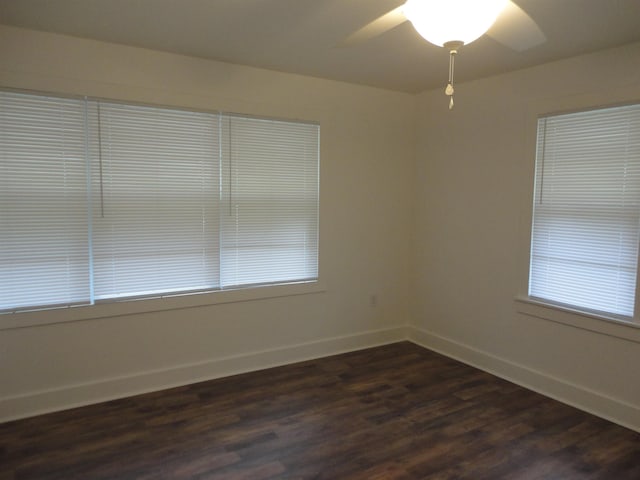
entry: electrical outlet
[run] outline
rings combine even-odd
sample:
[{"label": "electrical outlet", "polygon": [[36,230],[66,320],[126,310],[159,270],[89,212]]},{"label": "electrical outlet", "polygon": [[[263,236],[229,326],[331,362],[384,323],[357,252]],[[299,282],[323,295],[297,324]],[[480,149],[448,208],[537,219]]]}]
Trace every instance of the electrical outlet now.
[{"label": "electrical outlet", "polygon": [[371,294],[370,296],[369,303],[371,307],[376,307],[378,303],[378,299],[377,294]]}]

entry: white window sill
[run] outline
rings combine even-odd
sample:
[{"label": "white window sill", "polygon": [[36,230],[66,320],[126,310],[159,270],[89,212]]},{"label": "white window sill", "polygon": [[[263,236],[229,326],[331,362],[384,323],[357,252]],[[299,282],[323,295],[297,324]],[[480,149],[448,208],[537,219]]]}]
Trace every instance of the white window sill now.
[{"label": "white window sill", "polygon": [[0,315],[0,330],[5,330],[95,319],[161,311],[200,307],[219,304],[242,302],[273,298],[319,293],[326,291],[324,284],[316,281],[294,283],[245,288],[152,298],[134,300],[130,299],[92,305],[68,307],[44,310],[16,312]]},{"label": "white window sill", "polygon": [[640,343],[640,324],[618,318],[606,316],[588,312],[583,312],[566,307],[523,296],[516,297],[516,307],[518,312],[522,314],[571,326],[577,328],[631,341],[636,343]]}]

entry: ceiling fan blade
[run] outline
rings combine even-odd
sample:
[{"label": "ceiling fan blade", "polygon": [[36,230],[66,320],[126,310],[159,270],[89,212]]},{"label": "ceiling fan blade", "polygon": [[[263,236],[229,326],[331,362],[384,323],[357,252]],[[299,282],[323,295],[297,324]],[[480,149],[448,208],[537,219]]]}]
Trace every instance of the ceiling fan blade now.
[{"label": "ceiling fan blade", "polygon": [[341,42],[340,42],[339,46],[350,46],[370,39],[382,34],[407,21],[406,17],[402,11],[402,6],[400,6],[379,17],[350,35]]},{"label": "ceiling fan blade", "polygon": [[506,6],[493,25],[489,30],[487,34],[500,43],[516,51],[521,52],[532,48],[545,42],[546,38],[544,34],[533,19],[523,10],[513,2],[509,1]]}]

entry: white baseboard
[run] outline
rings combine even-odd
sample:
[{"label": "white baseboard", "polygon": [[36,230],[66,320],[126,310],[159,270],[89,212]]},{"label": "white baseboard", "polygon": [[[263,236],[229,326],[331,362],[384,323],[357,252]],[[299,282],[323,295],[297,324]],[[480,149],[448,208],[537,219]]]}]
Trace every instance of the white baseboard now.
[{"label": "white baseboard", "polygon": [[571,383],[525,366],[521,365],[425,330],[410,326],[407,330],[409,340],[416,344],[467,364],[534,391],[625,427],[640,432],[640,406],[634,405],[628,403]]},{"label": "white baseboard", "polygon": [[406,329],[402,327],[393,328],[343,336],[229,357],[214,359],[204,362],[177,366],[167,369],[144,372],[131,375],[74,385],[67,385],[59,388],[10,397],[0,398],[0,423],[8,421],[67,409],[189,384],[242,373],[328,356],[406,340]]},{"label": "white baseboard", "polygon": [[640,432],[640,407],[579,386],[455,341],[413,326],[399,327],[331,338],[197,363],[177,366],[167,369],[144,372],[131,375],[25,394],[11,397],[0,398],[0,423],[4,422],[67,409],[233,375],[407,340],[428,349],[442,354],[544,395],[631,429]]}]

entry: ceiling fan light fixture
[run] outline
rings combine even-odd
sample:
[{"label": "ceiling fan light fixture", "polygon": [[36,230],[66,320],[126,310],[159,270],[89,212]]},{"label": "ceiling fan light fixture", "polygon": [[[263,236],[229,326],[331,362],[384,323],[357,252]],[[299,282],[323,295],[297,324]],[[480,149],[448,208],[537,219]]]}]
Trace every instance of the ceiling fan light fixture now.
[{"label": "ceiling fan light fixture", "polygon": [[490,28],[507,4],[508,0],[408,0],[402,8],[404,14],[411,22],[418,33],[425,39],[435,45],[444,47],[446,43],[455,42],[469,44],[484,34]]}]

